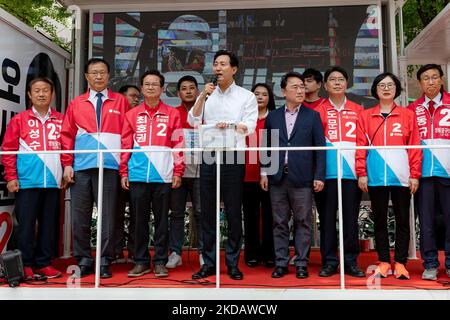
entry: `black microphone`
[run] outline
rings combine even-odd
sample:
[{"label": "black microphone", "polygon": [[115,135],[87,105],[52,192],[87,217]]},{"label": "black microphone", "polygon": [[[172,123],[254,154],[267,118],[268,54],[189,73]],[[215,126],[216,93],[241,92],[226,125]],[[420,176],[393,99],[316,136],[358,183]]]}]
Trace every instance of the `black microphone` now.
[{"label": "black microphone", "polygon": [[216,75],[212,77],[211,81],[215,87],[216,86],[217,86],[218,79],[217,75]]},{"label": "black microphone", "polygon": [[[211,79],[211,83],[215,86],[217,86],[217,83],[218,79],[217,75],[214,75]],[[205,103],[208,99],[209,95],[208,94],[205,98]]]}]

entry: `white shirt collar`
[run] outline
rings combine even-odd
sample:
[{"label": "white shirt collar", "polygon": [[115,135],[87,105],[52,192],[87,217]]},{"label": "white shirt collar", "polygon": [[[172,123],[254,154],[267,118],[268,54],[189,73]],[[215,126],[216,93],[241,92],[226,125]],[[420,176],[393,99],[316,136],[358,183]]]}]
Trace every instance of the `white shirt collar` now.
[{"label": "white shirt collar", "polygon": [[222,94],[224,94],[231,93],[234,87],[236,86],[235,81],[233,81],[231,85],[224,91],[221,90],[220,86],[216,86],[218,87],[218,92]]},{"label": "white shirt collar", "polygon": [[49,108],[46,115],[43,118],[41,115],[35,108],[36,107],[32,106],[32,110],[34,114],[37,118],[41,120],[42,124],[43,123],[49,119],[51,113],[51,109]]},{"label": "white shirt collar", "polygon": [[[89,94],[90,92],[89,99],[91,100],[95,99],[98,92],[92,89],[90,89]],[[108,99],[108,88],[105,88],[105,89],[100,92],[103,94],[102,100],[103,99]]]},{"label": "white shirt collar", "polygon": [[341,111],[343,109],[347,102],[346,96],[344,96],[344,101],[343,103],[340,107],[338,106],[329,98],[330,103],[337,111]]},{"label": "white shirt collar", "polygon": [[[437,106],[441,104],[442,97],[442,93],[440,91],[439,94],[433,99],[435,106]],[[431,101],[431,99],[425,95],[425,99],[424,101],[427,106],[429,105],[429,101]]]}]

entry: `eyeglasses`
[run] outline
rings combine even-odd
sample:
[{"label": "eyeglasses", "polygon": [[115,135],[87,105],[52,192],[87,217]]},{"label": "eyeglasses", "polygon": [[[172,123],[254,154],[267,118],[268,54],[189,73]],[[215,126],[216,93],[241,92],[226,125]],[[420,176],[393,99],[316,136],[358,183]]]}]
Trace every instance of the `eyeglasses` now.
[{"label": "eyeglasses", "polygon": [[305,86],[294,85],[289,87],[288,88],[288,89],[296,91],[301,90],[301,91],[305,90]]},{"label": "eyeglasses", "polygon": [[161,86],[160,83],[156,83],[157,82],[153,83],[143,83],[143,86],[150,87],[159,87]]},{"label": "eyeglasses", "polygon": [[331,82],[345,83],[346,81],[347,80],[343,77],[339,77],[341,78],[327,78],[329,79],[326,81]]},{"label": "eyeglasses", "polygon": [[380,83],[376,86],[382,90],[391,90],[397,86],[393,83]]},{"label": "eyeglasses", "polygon": [[421,77],[421,81],[428,82],[431,80],[433,82],[435,82],[441,78],[438,76],[434,76],[430,77],[426,76],[422,78]]},{"label": "eyeglasses", "polygon": [[92,72],[88,72],[89,75],[96,76],[100,76],[102,77],[106,75],[107,73],[108,75],[108,72],[102,71],[94,71]]}]

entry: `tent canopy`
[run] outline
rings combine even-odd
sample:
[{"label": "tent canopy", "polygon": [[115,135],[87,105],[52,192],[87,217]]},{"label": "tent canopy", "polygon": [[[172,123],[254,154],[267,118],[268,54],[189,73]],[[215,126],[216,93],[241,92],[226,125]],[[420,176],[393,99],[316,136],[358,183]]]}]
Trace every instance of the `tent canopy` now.
[{"label": "tent canopy", "polygon": [[424,64],[429,63],[446,64],[450,64],[450,4],[448,4],[429,24],[406,48],[406,58],[408,64]]},{"label": "tent canopy", "polygon": [[[126,0],[128,1],[120,0],[57,0],[63,5],[67,7],[71,5],[78,5],[82,10],[89,9],[99,9],[118,10],[122,8],[142,10],[156,9],[155,4],[158,8],[162,5],[167,8],[176,6],[180,7],[187,6],[191,7],[193,10],[198,9],[205,9],[205,5],[209,8],[213,7],[216,8],[246,7],[251,8],[261,8],[269,6],[285,7],[294,6],[308,6],[312,7],[317,6],[357,5],[372,3],[376,4],[378,1],[370,0],[365,1],[357,0],[268,0],[219,0],[215,1],[205,0]],[[383,4],[389,0],[382,0]]]}]

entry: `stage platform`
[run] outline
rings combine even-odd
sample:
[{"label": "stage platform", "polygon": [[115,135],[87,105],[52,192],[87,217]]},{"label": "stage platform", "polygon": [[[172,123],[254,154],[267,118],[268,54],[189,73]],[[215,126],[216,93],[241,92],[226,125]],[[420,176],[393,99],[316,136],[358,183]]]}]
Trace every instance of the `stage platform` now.
[{"label": "stage platform", "polygon": [[[100,288],[179,288],[190,289],[194,288],[219,290],[224,289],[311,289],[319,290],[324,289],[339,290],[341,287],[339,274],[326,278],[318,277],[320,266],[320,252],[314,248],[311,252],[311,258],[308,269],[310,276],[306,279],[296,279],[294,266],[289,266],[289,274],[279,279],[270,278],[272,270],[261,265],[250,269],[243,261],[243,256],[241,256],[240,268],[244,275],[244,280],[240,281],[232,280],[227,276],[222,251],[220,283],[220,288],[216,289],[216,277],[214,276],[199,280],[192,280],[191,275],[199,269],[198,253],[194,250],[184,250],[183,255],[183,264],[175,269],[169,269],[169,278],[158,278],[152,273],[136,278],[128,278],[127,273],[134,266],[129,263],[112,265],[113,278],[100,280]],[[421,279],[422,269],[421,260],[409,260],[407,267],[411,276],[411,280],[398,280],[393,276],[383,279],[375,279],[372,272],[367,272],[366,278],[355,278],[345,275],[345,290],[446,290],[450,288],[450,280],[445,273],[443,266],[444,257],[442,251],[440,256],[441,266],[438,281],[425,281]],[[82,288],[89,289],[95,287],[95,277],[91,275],[81,279],[77,282],[69,277],[70,266],[75,265],[75,259],[58,259],[54,260],[54,266],[64,274],[61,278],[53,279],[43,282],[35,281],[21,284],[20,288]],[[365,252],[360,254],[359,264],[364,270],[368,270],[377,263],[376,252]],[[0,291],[8,285],[2,284]]]}]

